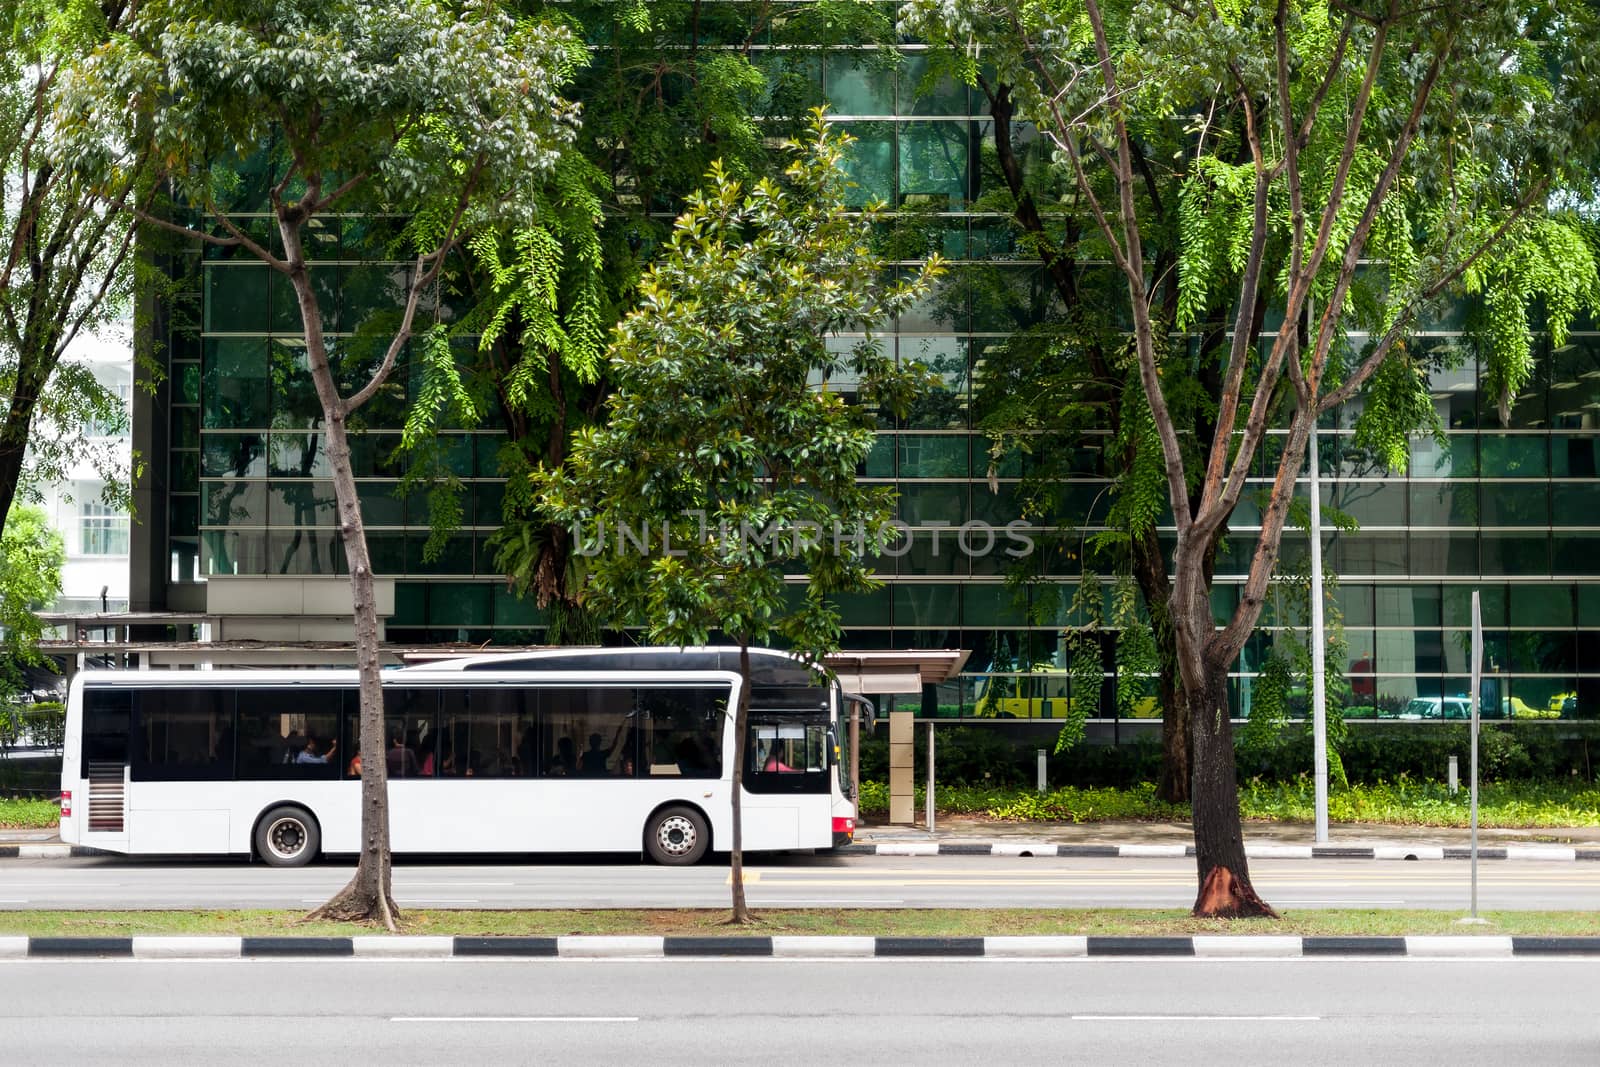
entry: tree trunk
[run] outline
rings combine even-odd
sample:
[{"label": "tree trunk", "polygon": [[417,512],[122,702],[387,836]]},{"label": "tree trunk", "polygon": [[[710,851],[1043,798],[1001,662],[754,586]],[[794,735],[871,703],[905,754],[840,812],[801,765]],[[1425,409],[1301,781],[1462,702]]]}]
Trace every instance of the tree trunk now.
[{"label": "tree trunk", "polygon": [[730,854],[731,912],[729,924],[745,925],[755,921],[747,906],[743,877],[742,834],[742,802],[743,778],[750,705],[751,668],[748,641],[740,640],[740,659],[741,688],[733,725],[735,736],[731,802],[732,820],[732,838]]},{"label": "tree trunk", "polygon": [[340,892],[308,916],[308,920],[362,921],[380,923],[391,932],[397,931],[401,916],[392,896],[385,737],[378,626],[372,570],[353,473],[344,406],[327,357],[320,312],[301,246],[300,223],[279,219],[292,281],[302,317],[309,364],[324,416],[327,460],[333,485],[350,575],[360,700],[358,749],[361,762],[361,849],[355,876]]},{"label": "tree trunk", "polygon": [[1276,917],[1276,912],[1255,893],[1250,881],[1241,828],[1231,722],[1228,705],[1226,668],[1219,670],[1203,667],[1203,684],[1190,695],[1188,715],[1191,731],[1193,761],[1192,804],[1199,889],[1192,913],[1198,918]]}]

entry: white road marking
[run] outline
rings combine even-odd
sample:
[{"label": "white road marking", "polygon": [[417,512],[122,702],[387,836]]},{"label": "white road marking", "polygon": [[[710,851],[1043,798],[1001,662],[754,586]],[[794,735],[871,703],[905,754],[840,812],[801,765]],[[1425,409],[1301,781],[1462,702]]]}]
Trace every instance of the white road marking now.
[{"label": "white road marking", "polygon": [[389,1022],[408,1023],[628,1023],[640,1021],[638,1017],[610,1016],[601,1017],[562,1016],[418,1016],[414,1017],[391,1017]]},{"label": "white road marking", "polygon": [[1365,906],[1400,905],[1409,902],[1403,899],[1365,899],[1331,898],[1320,899],[1312,898],[1302,898],[1286,899],[1270,894],[1273,898],[1274,903],[1287,906],[1317,905]]},{"label": "white road marking", "polygon": [[756,903],[756,906],[771,908],[799,905],[899,905],[904,903],[904,899],[876,898],[785,898],[768,900],[764,899]]},{"label": "white road marking", "polygon": [[1073,1021],[1155,1022],[1178,1021],[1233,1022],[1282,1022],[1321,1021],[1322,1017],[1315,1015],[1168,1015],[1142,1014],[1081,1014],[1068,1016]]}]

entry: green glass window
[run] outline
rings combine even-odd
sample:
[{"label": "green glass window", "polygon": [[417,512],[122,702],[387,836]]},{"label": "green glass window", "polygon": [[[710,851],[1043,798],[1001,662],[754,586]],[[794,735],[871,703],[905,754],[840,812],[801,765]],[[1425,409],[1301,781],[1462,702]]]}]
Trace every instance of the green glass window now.
[{"label": "green glass window", "polygon": [[336,575],[349,573],[341,534],[337,530],[321,529],[272,530],[268,535],[268,573],[290,575]]},{"label": "green glass window", "polygon": [[459,583],[443,582],[433,584],[429,592],[428,621],[431,626],[485,626],[492,622],[494,613],[493,602],[494,586],[487,583]]},{"label": "green glass window", "polygon": [[897,75],[897,108],[900,115],[923,115],[964,116],[968,114],[967,87],[946,74],[935,78],[930,76],[930,64],[927,54],[903,55]]},{"label": "green glass window", "polygon": [[[304,322],[290,278],[273,271],[269,276],[270,325],[272,332],[288,334],[304,334]],[[338,330],[340,304],[339,269],[333,266],[312,267],[309,273],[313,292],[317,301],[323,331]]]},{"label": "green glass window", "polygon": [[1519,585],[1510,586],[1509,593],[1510,625],[1514,627],[1533,626],[1569,627],[1573,625],[1573,605],[1572,588],[1567,585]]},{"label": "green glass window", "polygon": [[899,435],[899,473],[901,478],[966,478],[971,476],[968,455],[969,438],[965,435],[927,435],[906,433]]},{"label": "green glass window", "polygon": [[963,587],[962,624],[968,627],[1022,626],[1027,624],[1027,590],[1002,584],[971,584]]},{"label": "green glass window", "polygon": [[303,341],[274,338],[271,343],[271,423],[274,429],[309,429],[319,424],[322,417],[321,406],[311,375],[307,353]]},{"label": "green glass window", "polygon": [[911,526],[933,525],[958,526],[968,521],[968,501],[970,482],[954,483],[908,483],[902,486],[899,493],[899,511],[901,520]]},{"label": "green glass window", "polygon": [[894,156],[895,142],[893,125],[886,123],[849,123],[840,125],[857,140],[848,147],[846,163],[847,174],[855,186],[846,196],[850,206],[859,206],[872,202],[891,203],[894,197]]},{"label": "green glass window", "polygon": [[1478,538],[1476,532],[1447,533],[1411,533],[1409,544],[1410,558],[1410,573],[1418,575],[1474,575],[1478,573]]},{"label": "green glass window", "polygon": [[1551,439],[1552,474],[1557,477],[1594,477],[1600,473],[1600,438],[1590,434],[1576,435],[1555,434]]},{"label": "green glass window", "polygon": [[874,626],[887,626],[890,622],[890,597],[882,591],[872,593],[838,594],[830,598],[840,612],[841,624],[847,627]]},{"label": "green glass window", "polygon": [[393,321],[406,296],[407,268],[396,264],[364,264],[343,268],[339,296],[339,320],[345,333],[392,336]]},{"label": "green glass window", "polygon": [[170,459],[171,487],[174,491],[194,491],[198,489],[199,469],[199,452],[173,452]]},{"label": "green glass window", "polygon": [[[1600,532],[1588,531],[1554,531],[1552,535],[1552,573],[1568,575],[1600,574]],[[1600,614],[1580,616],[1589,625],[1600,625]]]},{"label": "green glass window", "polygon": [[961,586],[952,584],[903,584],[892,587],[892,598],[895,626],[899,628],[912,627],[935,629],[949,627],[960,617]]},{"label": "green glass window", "polygon": [[327,482],[299,481],[275,481],[268,484],[268,515],[270,524],[274,526],[338,526],[338,515],[332,484]]},{"label": "green glass window", "polygon": [[275,433],[269,437],[269,473],[274,476],[298,478],[329,477],[331,473],[327,457],[324,436],[318,433]]},{"label": "green glass window", "polygon": [[1516,435],[1482,434],[1479,441],[1481,456],[1481,473],[1484,478],[1542,478],[1548,475],[1547,452],[1547,437],[1538,434]]},{"label": "green glass window", "polygon": [[1447,627],[1471,627],[1471,595],[1474,590],[1479,591],[1482,622],[1485,627],[1502,627],[1506,625],[1508,597],[1506,587],[1500,584],[1476,584],[1472,585],[1443,585],[1442,623]]},{"label": "green glass window", "polygon": [[265,482],[232,479],[218,482],[203,482],[201,486],[201,522],[207,526],[266,526],[268,521]]},{"label": "green glass window", "polygon": [[[427,538],[426,534],[419,532],[408,535],[406,543],[406,571],[413,574],[466,575],[474,574],[473,537],[469,534],[459,534],[446,539],[438,558],[430,560],[424,558],[424,550]],[[487,613],[482,618],[487,621]]]},{"label": "green glass window", "polygon": [[1373,605],[1373,586],[1358,583],[1341,584],[1335,589],[1329,591],[1329,599],[1336,603],[1347,626],[1370,626],[1374,624]]},{"label": "green glass window", "polygon": [[960,211],[966,208],[969,197],[970,124],[963,122],[937,121],[913,121],[901,124],[899,130],[899,203],[903,208],[939,211]]},{"label": "green glass window", "polygon": [[499,468],[499,452],[507,440],[506,436],[499,434],[479,434],[472,437],[475,454],[476,469],[480,477],[495,477],[502,474]]},{"label": "green glass window", "polygon": [[400,531],[380,530],[367,530],[366,540],[374,574],[388,576],[406,574],[406,551],[405,547],[407,535]]},{"label": "green glass window", "polygon": [[893,59],[875,51],[829,53],[824,58],[823,92],[834,114],[849,116],[885,116],[894,114],[894,94]]},{"label": "green glass window", "polygon": [[226,434],[206,433],[202,439],[200,473],[206,477],[264,477],[267,472],[265,436],[260,434]]},{"label": "green glass window", "polygon": [[490,586],[493,590],[493,621],[496,626],[534,627],[544,625],[547,620],[547,613],[538,608],[536,601],[531,596],[520,597],[508,590],[503,582],[497,582]]},{"label": "green glass window", "polygon": [[198,405],[201,401],[201,365],[193,362],[173,363],[172,371],[175,389],[174,398],[175,403],[187,405]]},{"label": "green glass window", "polygon": [[1396,480],[1380,481],[1343,481],[1324,494],[1328,504],[1343,511],[1364,526],[1402,526],[1406,524],[1406,485]]},{"label": "green glass window", "polygon": [[1547,482],[1531,483],[1483,483],[1482,488],[1482,523],[1487,526],[1547,526],[1550,520]]},{"label": "green glass window", "polygon": [[503,509],[505,490],[505,483],[499,481],[475,482],[469,489],[471,499],[466,513],[468,520],[479,526],[498,527],[503,523]]},{"label": "green glass window", "polygon": [[822,60],[817,56],[788,50],[756,52],[751,61],[763,75],[766,83],[761,108],[769,115],[797,114],[822,103]]},{"label": "green glass window", "polygon": [[186,407],[173,407],[171,414],[172,441],[171,447],[179,449],[194,449],[200,447],[199,418],[198,408]]},{"label": "green glass window", "polygon": [[403,459],[394,454],[401,441],[400,434],[363,433],[352,434],[349,439],[355,477],[400,477],[404,469]]},{"label": "green glass window", "polygon": [[1481,534],[1483,575],[1546,575],[1550,573],[1551,558],[1548,533],[1516,534],[1485,531]]},{"label": "green glass window", "polygon": [[1413,526],[1471,526],[1477,523],[1478,501],[1478,484],[1470,481],[1449,481],[1445,482],[1410,482],[1407,487],[1410,510],[1410,521]]},{"label": "green glass window", "polygon": [[216,333],[265,333],[269,324],[267,295],[272,271],[263,264],[208,264],[204,270],[205,302],[205,331]]},{"label": "green glass window", "polygon": [[1424,435],[1412,439],[1409,474],[1421,478],[1469,478],[1478,475],[1476,435],[1450,434],[1442,447],[1430,436]]},{"label": "green glass window", "polygon": [[858,472],[860,476],[868,478],[889,478],[895,476],[896,435],[879,433],[875,439],[871,450]]},{"label": "green glass window", "polygon": [[267,539],[265,530],[230,530],[202,531],[201,538],[202,569],[205,574],[261,575],[267,573]]},{"label": "green glass window", "polygon": [[187,495],[169,496],[169,535],[193,537],[198,531],[199,519],[199,496]]},{"label": "green glass window", "polygon": [[404,501],[395,494],[399,483],[390,481],[363,481],[357,483],[357,493],[363,517],[364,523],[371,526],[403,526],[405,519]]}]

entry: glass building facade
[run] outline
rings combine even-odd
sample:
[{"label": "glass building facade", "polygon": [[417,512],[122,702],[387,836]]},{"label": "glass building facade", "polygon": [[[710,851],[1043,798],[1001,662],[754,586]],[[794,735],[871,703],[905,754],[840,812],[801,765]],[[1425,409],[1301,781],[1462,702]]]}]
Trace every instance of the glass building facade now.
[{"label": "glass building facade", "polygon": [[[1539,372],[1502,422],[1473,365],[1437,373],[1430,387],[1446,433],[1415,440],[1407,472],[1377,470],[1352,445],[1353,410],[1327,421],[1320,440],[1324,500],[1361,523],[1325,539],[1348,644],[1349,704],[1372,716],[1447,717],[1466,690],[1470,591],[1482,591],[1489,686],[1507,716],[1600,718],[1600,335],[1589,322],[1558,348],[1536,335]],[[1022,457],[990,470],[989,442],[973,428],[974,392],[983,386],[984,350],[1052,312],[1053,293],[1038,262],[1019,251],[1008,218],[978,209],[998,182],[983,96],[958,84],[925,85],[927,58],[916,45],[901,46],[897,61],[871,49],[800,55],[765,50],[758,41],[750,51],[757,62],[802,78],[855,140],[851,166],[860,197],[882,200],[953,264],[940,292],[894,323],[885,340],[904,359],[927,360],[942,376],[943,392],[906,419],[885,422],[861,478],[899,490],[901,520],[916,530],[902,554],[882,561],[883,591],[840,601],[851,648],[970,648],[963,677],[905,700],[925,716],[958,719],[993,715],[983,696],[1007,688],[1044,697],[1030,713],[1046,717],[1065,711],[1069,683],[1064,670],[1007,680],[1046,663],[1064,668],[1065,594],[1008,586],[1003,542],[990,552],[971,552],[972,522],[1000,528],[1021,517],[1015,499]],[[224,576],[341,575],[345,565],[317,432],[319,417],[289,286],[254,260],[194,250],[198,331],[162,326],[152,353],[167,371],[159,404],[154,509],[165,516],[165,533],[144,539],[162,577],[154,599],[196,604],[201,583]],[[449,467],[465,485],[463,525],[437,562],[423,559],[429,514],[425,496],[402,496],[394,450],[410,384],[405,373],[361,416],[367,428],[353,441],[369,540],[379,574],[396,580],[395,613],[385,621],[390,641],[528,643],[541,639],[543,619],[533,603],[508,594],[485,543],[498,524],[504,487],[495,459],[505,431],[492,422],[440,436]],[[392,308],[407,266],[384,260],[370,219],[328,218],[312,241],[334,348],[353,377],[379,350],[358,335],[364,319]],[[1219,617],[1230,611],[1260,523],[1247,498],[1218,560],[1215,602]],[[1067,493],[1066,526],[1092,533],[1105,518],[1108,482],[1089,449]],[[1235,711],[1247,713],[1254,669],[1274,627],[1304,622],[1269,614],[1236,669]],[[1441,349],[1459,344],[1460,322],[1429,323],[1418,340]],[[1078,577],[1072,553],[1051,556],[1049,581],[1070,591]],[[1304,561],[1307,535],[1292,529],[1283,539],[1286,562]],[[1102,716],[1115,716],[1114,671],[1098,696]],[[981,299],[961,279],[975,270],[988,277]],[[1134,714],[1151,719],[1161,712],[1146,700]],[[1062,609],[1030,610],[1030,595]]]}]

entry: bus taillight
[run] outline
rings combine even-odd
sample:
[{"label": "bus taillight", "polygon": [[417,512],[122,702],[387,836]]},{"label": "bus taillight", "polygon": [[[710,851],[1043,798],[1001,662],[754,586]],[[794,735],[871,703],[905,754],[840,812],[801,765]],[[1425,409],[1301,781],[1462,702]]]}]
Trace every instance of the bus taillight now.
[{"label": "bus taillight", "polygon": [[71,791],[63,790],[60,799],[60,813],[62,818],[70,818],[72,814],[72,795]]}]

